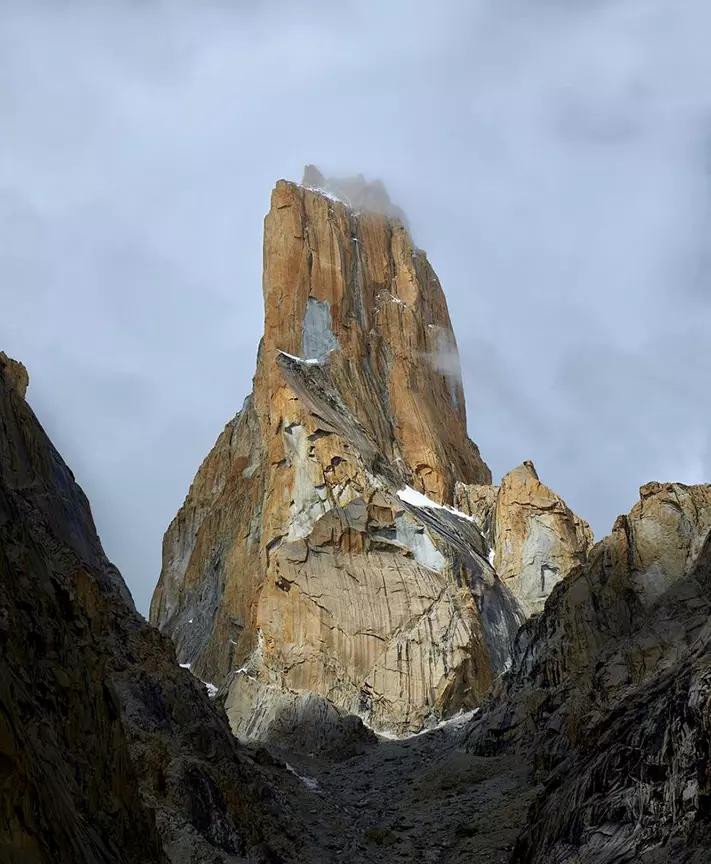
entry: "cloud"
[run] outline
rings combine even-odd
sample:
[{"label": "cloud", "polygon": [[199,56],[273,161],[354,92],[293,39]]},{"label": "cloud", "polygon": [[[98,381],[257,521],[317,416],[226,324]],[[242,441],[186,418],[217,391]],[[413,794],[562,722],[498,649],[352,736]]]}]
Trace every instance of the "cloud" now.
[{"label": "cloud", "polygon": [[27,363],[32,377],[29,398],[89,494],[107,551],[121,567],[140,607],[145,610],[160,568],[160,536],[177,509],[202,458],[250,388],[261,325],[261,230],[272,184],[279,177],[299,178],[305,163],[316,163],[328,175],[381,177],[437,271],[448,299],[461,357],[471,433],[497,475],[532,457],[542,477],[602,534],[636,498],[636,487],[650,479],[708,480],[711,472],[709,381],[709,173],[711,56],[706,45],[711,16],[707,0],[626,0],[570,3],[557,0],[447,0],[443,3],[304,0],[300,3],[166,0],[66,0],[0,1],[0,347]]}]

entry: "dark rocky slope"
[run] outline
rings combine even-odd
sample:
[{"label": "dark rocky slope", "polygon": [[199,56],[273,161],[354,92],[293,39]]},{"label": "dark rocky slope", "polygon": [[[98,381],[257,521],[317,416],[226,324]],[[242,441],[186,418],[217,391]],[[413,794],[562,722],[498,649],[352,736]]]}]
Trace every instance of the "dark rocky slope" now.
[{"label": "dark rocky slope", "polygon": [[224,714],[211,703],[202,684],[177,665],[172,643],[138,616],[120,575],[103,554],[86,498],[24,400],[25,368],[0,357],[0,860],[13,864],[97,864],[145,862],[272,862],[330,860],[321,853],[330,833],[341,831],[327,804],[320,804],[318,836],[304,824],[299,811],[308,814],[313,794],[294,776],[268,758],[252,759],[232,736]]},{"label": "dark rocky slope", "polygon": [[711,860],[709,827],[711,778],[711,544],[708,513],[709,486],[687,487],[676,484],[650,484],[641,490],[641,501],[628,517],[620,517],[611,536],[595,547],[588,562],[552,592],[543,613],[519,632],[519,656],[511,672],[500,683],[467,734],[469,751],[480,754],[519,754],[546,783],[519,838],[513,860],[535,864],[621,864],[628,861],[661,862],[703,862]]}]

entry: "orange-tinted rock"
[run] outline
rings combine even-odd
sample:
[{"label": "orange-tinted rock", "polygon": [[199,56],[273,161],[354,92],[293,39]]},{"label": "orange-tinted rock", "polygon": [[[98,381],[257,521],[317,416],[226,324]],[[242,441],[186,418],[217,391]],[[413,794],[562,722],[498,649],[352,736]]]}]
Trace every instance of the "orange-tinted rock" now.
[{"label": "orange-tinted rock", "polygon": [[518,600],[526,616],[540,612],[554,586],[585,561],[593,543],[592,533],[587,523],[574,514],[559,495],[540,482],[532,462],[525,462],[504,477],[500,486],[455,484],[455,506],[472,517],[478,525],[490,548],[490,559],[498,575]]},{"label": "orange-tinted rock", "polygon": [[[436,505],[453,505],[456,484],[490,484],[491,475],[466,431],[466,415],[454,338],[442,289],[424,253],[414,248],[404,225],[396,218],[334,201],[333,180],[325,193],[282,181],[274,189],[264,234],[264,336],[259,351],[253,392],[200,468],[185,503],[165,536],[162,574],[151,605],[151,619],[174,638],[180,657],[204,678],[218,683],[246,665],[262,683],[296,691],[315,691],[382,728],[415,729],[446,712],[476,704],[508,661],[510,644],[520,618],[520,608],[486,561],[487,546],[472,519]],[[420,507],[399,499],[397,492],[408,485],[431,499]]]},{"label": "orange-tinted rock", "polygon": [[522,603],[527,614],[540,612],[553,588],[575,568],[584,563],[593,544],[593,536],[588,524],[575,515],[560,497],[540,481],[532,463],[526,462],[504,476],[497,497],[492,532],[495,551],[494,566],[499,576]]}]

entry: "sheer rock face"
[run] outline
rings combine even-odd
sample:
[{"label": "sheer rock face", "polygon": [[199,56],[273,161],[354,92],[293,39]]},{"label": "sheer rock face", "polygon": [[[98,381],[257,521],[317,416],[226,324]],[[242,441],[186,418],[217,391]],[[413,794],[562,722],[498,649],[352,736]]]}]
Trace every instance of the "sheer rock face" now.
[{"label": "sheer rock face", "polygon": [[[453,504],[456,484],[490,483],[490,473],[466,433],[466,415],[453,334],[442,289],[424,254],[414,248],[402,223],[379,213],[354,210],[325,193],[282,181],[274,189],[264,237],[265,330],[259,352],[253,392],[200,468],[185,503],[165,536],[162,574],[151,605],[151,620],[173,637],[180,658],[202,677],[220,685],[230,673],[245,669],[262,683],[294,692],[315,691],[380,728],[408,731],[457,708],[476,704],[508,662],[512,637],[522,617],[519,607],[486,560],[488,548],[473,520],[436,504]],[[407,484],[431,499],[418,507],[395,494]],[[235,729],[247,720],[233,715]]]},{"label": "sheer rock face", "polygon": [[[549,782],[520,840],[516,860],[523,862],[620,862],[628,860],[706,860],[695,853],[699,820],[708,819],[711,688],[711,486],[651,483],[640,489],[640,499],[629,515],[619,517],[610,536],[594,546],[587,562],[554,588],[542,614],[528,622],[520,631],[513,670],[496,685],[485,710],[472,726],[468,745],[475,751],[489,753],[512,747],[529,756]],[[655,858],[652,851],[665,843],[668,851]],[[689,840],[688,858],[681,857],[685,837]]]},{"label": "sheer rock face", "polygon": [[292,396],[276,360],[279,350],[304,358],[327,361],[335,389],[386,462],[399,465],[417,489],[441,502],[452,503],[455,480],[485,484],[492,479],[474,444],[467,438],[465,407],[455,341],[442,288],[424,253],[414,248],[404,225],[374,212],[357,213],[323,195],[282,180],[273,192],[271,209],[265,221],[264,260],[265,334],[255,382],[255,401],[262,431],[274,428]]},{"label": "sheer rock face", "polygon": [[[223,711],[210,702],[202,684],[178,665],[171,641],[147,624],[136,612],[120,573],[104,557],[86,498],[28,406],[17,383],[18,363],[0,362],[0,860],[12,864],[234,864],[241,862],[310,861],[321,859],[295,810],[304,794],[301,782],[276,765],[261,767],[250,759],[232,734]],[[328,829],[327,804],[319,802]]]}]

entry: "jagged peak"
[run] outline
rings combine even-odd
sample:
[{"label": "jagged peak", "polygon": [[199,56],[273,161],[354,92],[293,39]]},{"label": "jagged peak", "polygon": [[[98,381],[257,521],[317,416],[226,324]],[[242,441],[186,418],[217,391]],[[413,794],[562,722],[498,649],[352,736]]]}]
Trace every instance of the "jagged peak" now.
[{"label": "jagged peak", "polygon": [[362,173],[344,177],[327,177],[314,165],[305,166],[301,186],[342,202],[348,208],[354,211],[379,214],[400,223],[408,229],[408,220],[403,210],[393,203],[382,180],[367,180]]},{"label": "jagged peak", "polygon": [[11,358],[4,352],[0,351],[0,367],[9,381],[21,398],[25,398],[26,392],[29,385],[29,375],[27,369],[22,363]]},{"label": "jagged peak", "polygon": [[503,479],[515,477],[522,480],[531,479],[538,481],[540,480],[533,462],[529,460],[526,460],[508,472]]},{"label": "jagged peak", "polygon": [[[418,255],[405,228],[381,218],[356,218],[343,206],[328,207],[327,193],[311,193],[303,186],[282,180],[276,183],[265,222],[263,291],[265,308],[264,350],[259,363],[269,381],[258,374],[257,378],[272,404],[283,383],[279,369],[286,355],[327,366],[338,391],[369,432],[388,461],[401,456],[413,471],[412,486],[442,502],[452,504],[454,481],[490,482],[490,473],[466,434],[466,411],[458,352],[444,292],[427,258]],[[319,184],[325,179],[319,169],[306,167],[305,180]],[[327,186],[340,181],[325,180]]]}]

